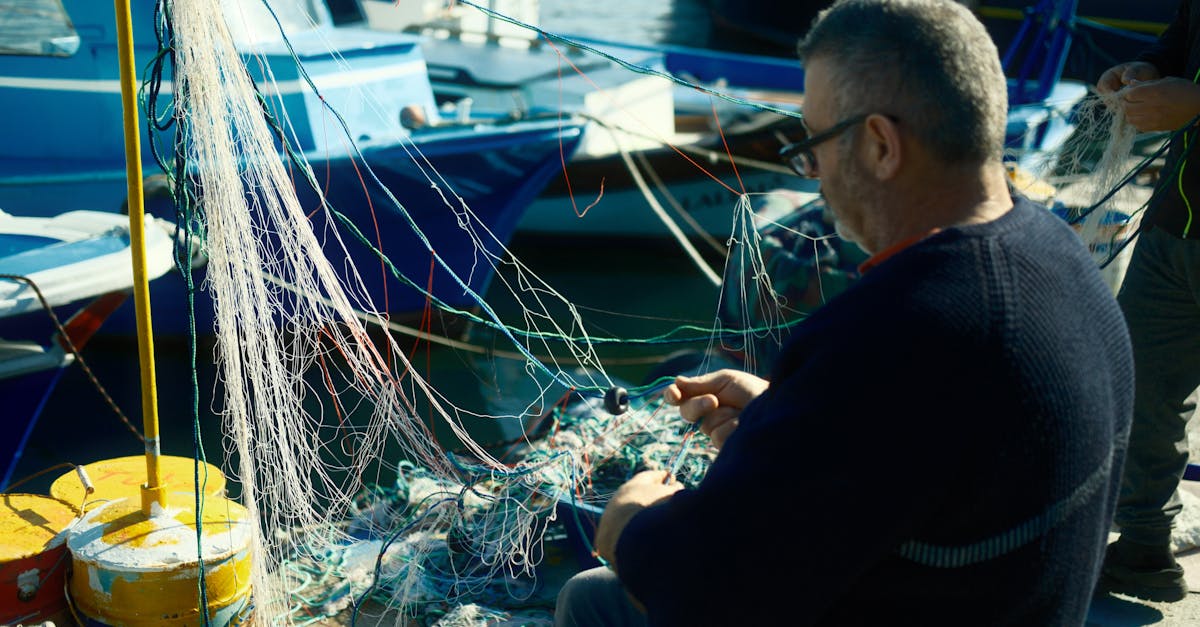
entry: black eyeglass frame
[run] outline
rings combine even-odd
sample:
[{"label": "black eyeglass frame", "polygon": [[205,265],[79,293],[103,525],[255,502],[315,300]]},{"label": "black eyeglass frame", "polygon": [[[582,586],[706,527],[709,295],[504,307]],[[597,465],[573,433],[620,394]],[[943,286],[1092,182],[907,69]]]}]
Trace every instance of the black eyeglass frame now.
[{"label": "black eyeglass frame", "polygon": [[[812,148],[837,136],[856,124],[863,122],[872,113],[863,113],[845,119],[835,124],[828,129],[814,135],[811,134],[803,140],[783,146],[779,152],[779,157],[798,175],[807,178],[814,178],[812,173],[816,171],[816,158]],[[807,131],[807,124],[803,126]]]}]

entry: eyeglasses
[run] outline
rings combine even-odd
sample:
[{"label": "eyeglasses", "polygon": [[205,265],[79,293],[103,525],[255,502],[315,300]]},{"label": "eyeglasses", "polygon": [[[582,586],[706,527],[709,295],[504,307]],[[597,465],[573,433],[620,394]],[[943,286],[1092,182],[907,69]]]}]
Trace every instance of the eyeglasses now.
[{"label": "eyeglasses", "polygon": [[817,171],[817,163],[815,155],[812,151],[813,147],[835,137],[854,125],[863,122],[870,114],[863,113],[846,119],[837,123],[830,128],[818,134],[811,134],[806,124],[801,120],[806,133],[807,137],[801,141],[784,146],[779,153],[780,158],[799,175],[806,178],[814,178]]}]

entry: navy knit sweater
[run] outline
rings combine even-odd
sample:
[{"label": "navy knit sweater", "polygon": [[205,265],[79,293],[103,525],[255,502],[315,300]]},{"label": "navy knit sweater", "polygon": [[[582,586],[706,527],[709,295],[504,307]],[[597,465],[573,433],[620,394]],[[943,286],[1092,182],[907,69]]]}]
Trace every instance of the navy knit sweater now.
[{"label": "navy knit sweater", "polygon": [[1116,303],[1074,231],[1043,208],[1019,199],[1014,209],[993,222],[942,231],[892,256],[803,323],[785,347],[773,371],[769,390],[749,406],[702,483],[634,516],[618,540],[618,575],[658,625],[1083,625],[1111,522],[1131,412],[1133,372],[1127,329]]}]

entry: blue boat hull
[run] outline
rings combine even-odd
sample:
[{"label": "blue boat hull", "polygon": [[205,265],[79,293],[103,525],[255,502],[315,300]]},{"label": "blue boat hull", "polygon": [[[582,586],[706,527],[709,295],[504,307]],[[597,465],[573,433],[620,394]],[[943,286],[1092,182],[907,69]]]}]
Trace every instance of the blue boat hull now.
[{"label": "blue boat hull", "polygon": [[0,398],[5,399],[5,414],[10,417],[5,424],[5,436],[0,438],[0,491],[7,489],[8,485],[21,478],[14,474],[20,459],[21,454],[35,426],[42,409],[66,367],[30,373],[19,377],[0,379]]},{"label": "blue boat hull", "polygon": [[[313,218],[313,230],[320,234],[330,225],[342,232],[349,255],[331,241],[325,250],[330,262],[339,272],[349,261],[357,270],[376,309],[400,318],[417,316],[431,304],[424,291],[432,286],[433,294],[448,307],[469,310],[478,304],[469,291],[483,296],[494,272],[448,202],[462,213],[456,197],[475,215],[473,228],[491,255],[501,255],[527,206],[560,171],[583,135],[580,127],[549,122],[520,122],[482,132],[433,130],[415,141],[416,148],[437,171],[423,172],[401,145],[362,150],[379,184],[374,182],[363,165],[346,158],[313,163],[314,172],[331,206],[353,224],[365,241],[357,239],[344,224],[325,225],[316,194],[304,186],[297,186],[301,205]],[[190,332],[186,279],[174,271],[151,284],[151,315],[155,335],[184,336]],[[124,179],[107,181],[96,175],[59,181],[53,198],[110,198],[105,205],[120,204],[125,188]],[[21,186],[0,184],[0,206],[13,206],[28,216],[45,210],[45,184],[37,180]],[[202,267],[193,272],[195,325],[200,335],[213,333],[214,304],[202,287],[206,275]],[[135,309],[127,303],[105,323],[104,335],[130,335],[136,332]],[[171,220],[173,208],[149,203],[147,209]],[[380,250],[394,269],[385,265],[373,248]],[[400,201],[408,217],[398,210],[391,196]],[[434,189],[427,175],[439,181],[440,189]],[[440,261],[431,264],[435,251]]]}]

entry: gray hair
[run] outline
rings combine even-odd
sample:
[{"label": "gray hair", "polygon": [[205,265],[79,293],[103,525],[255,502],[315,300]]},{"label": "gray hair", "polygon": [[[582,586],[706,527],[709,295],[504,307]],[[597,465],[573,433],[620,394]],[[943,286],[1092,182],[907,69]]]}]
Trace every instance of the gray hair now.
[{"label": "gray hair", "polygon": [[848,114],[879,112],[895,116],[935,154],[946,163],[981,163],[1002,157],[1007,114],[1007,83],[993,39],[970,10],[950,0],[839,0],[819,14],[798,48],[801,64],[817,58],[830,65],[838,82],[832,102]]}]

